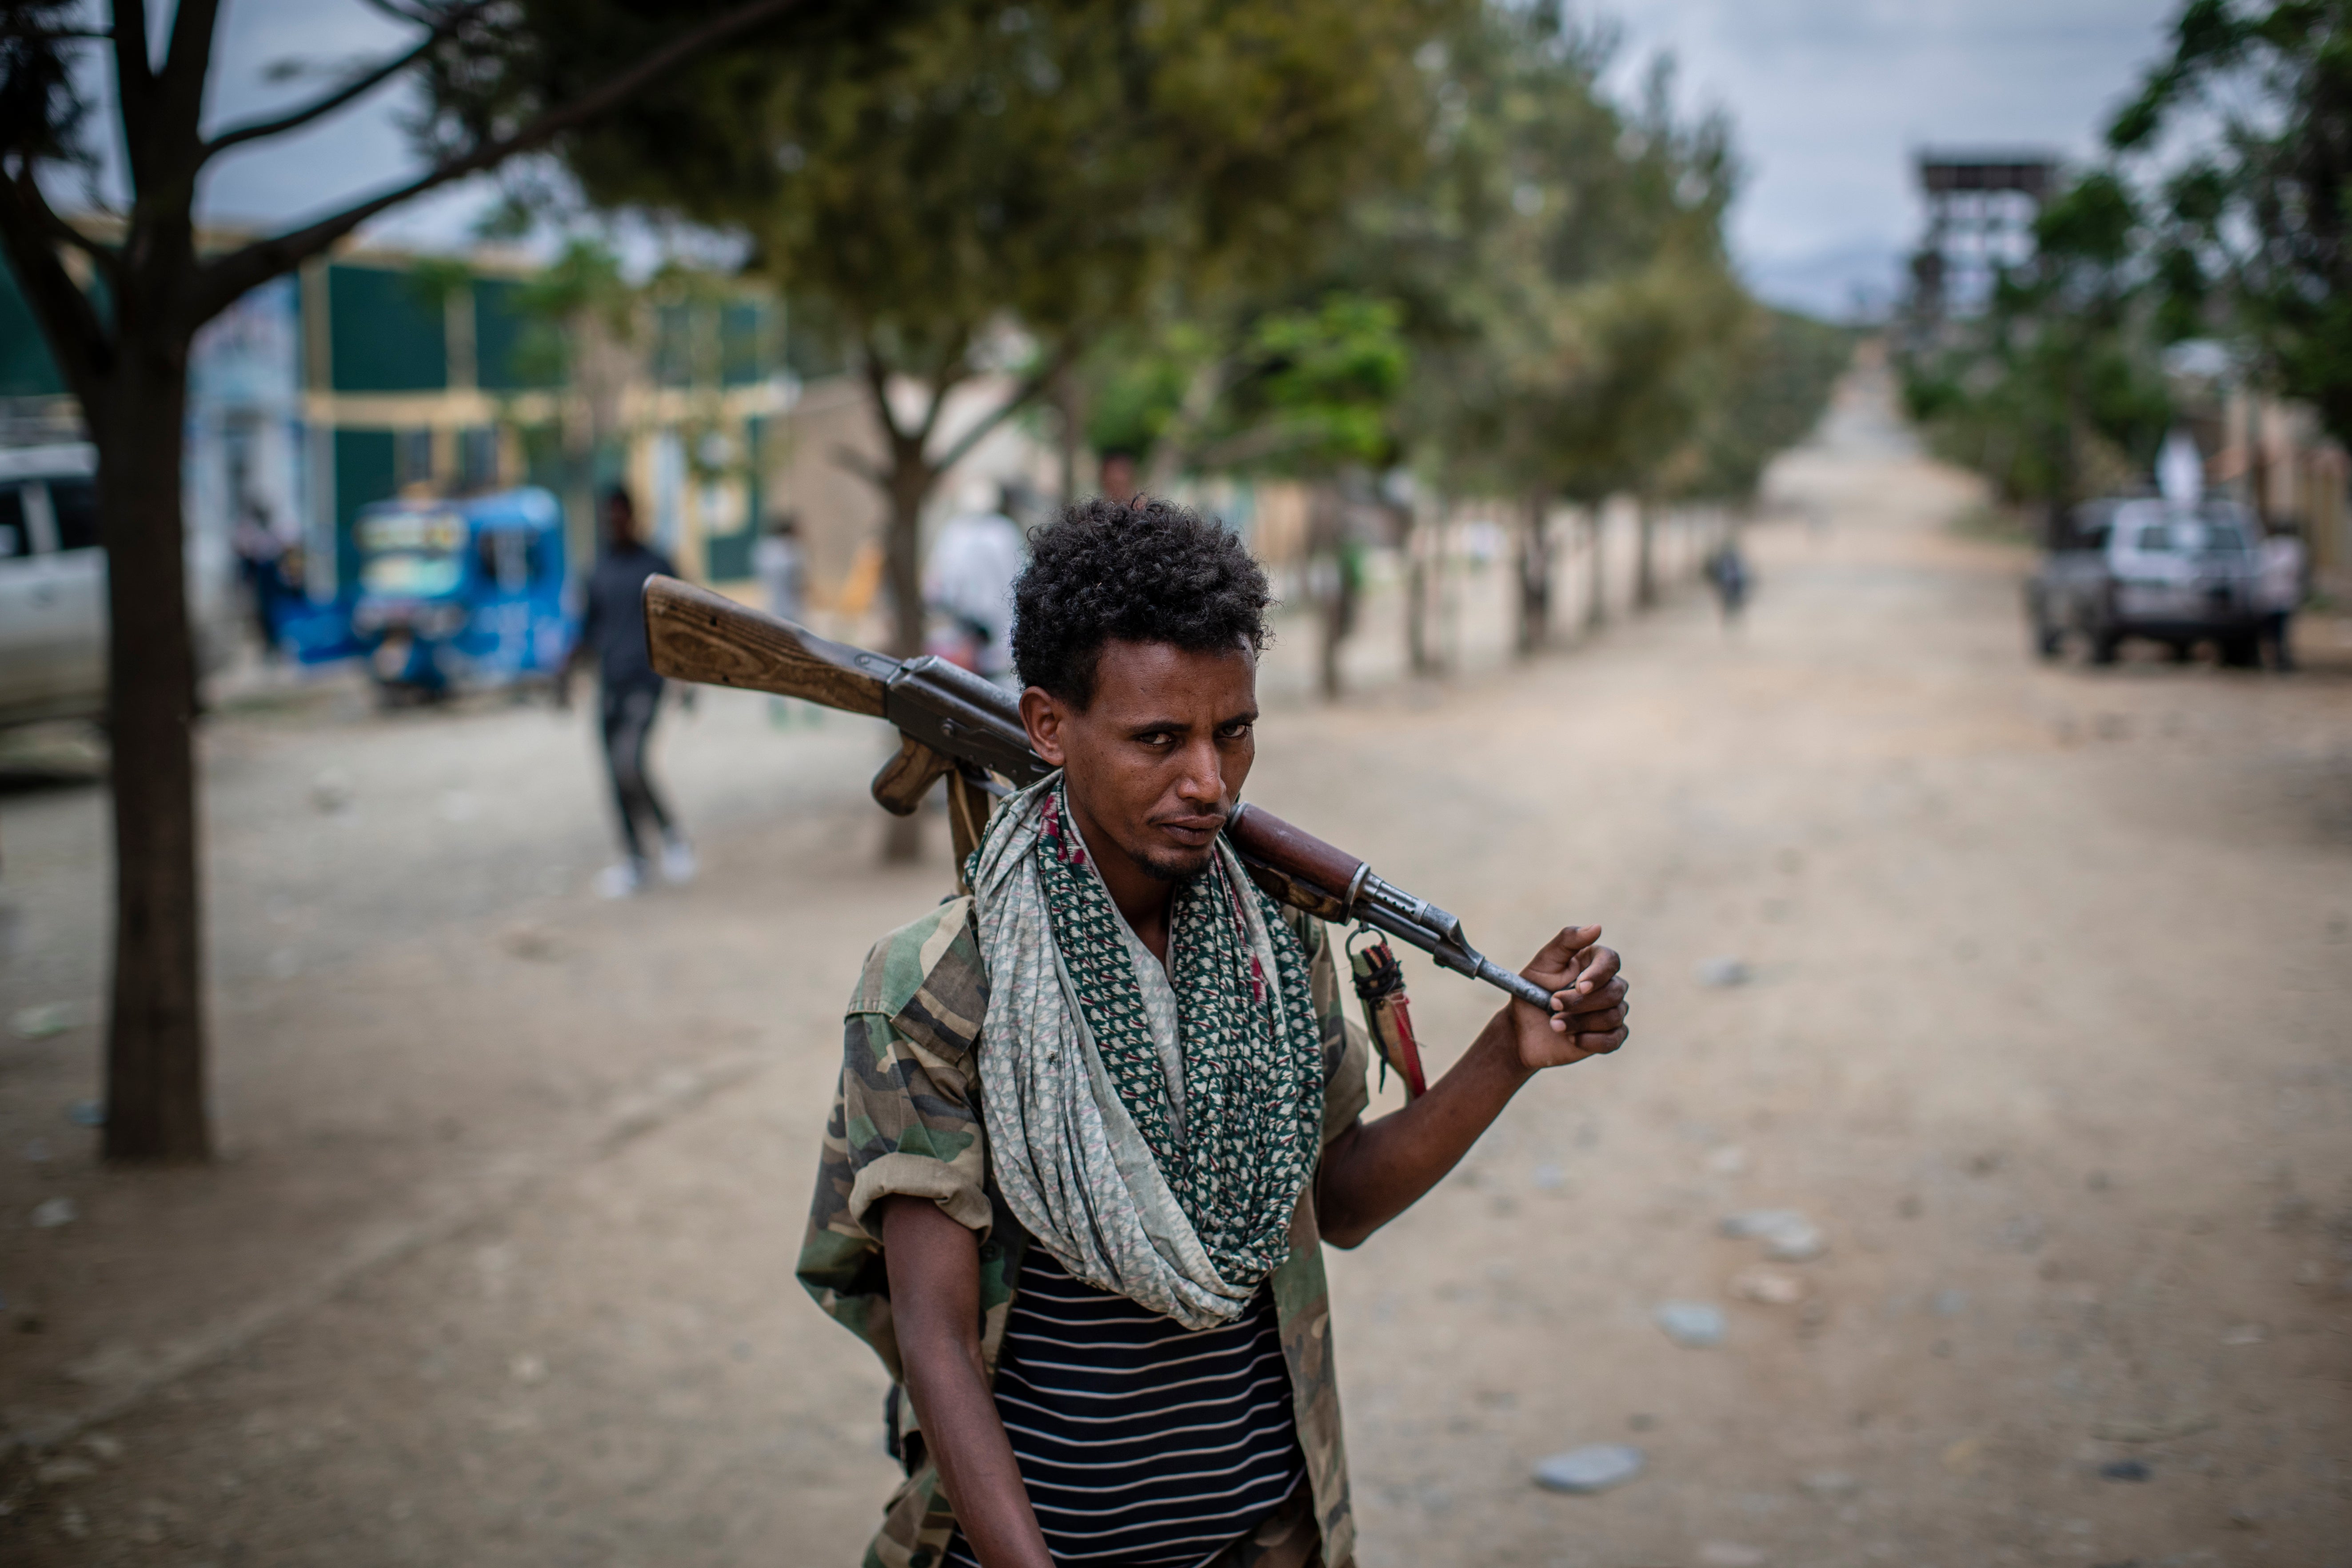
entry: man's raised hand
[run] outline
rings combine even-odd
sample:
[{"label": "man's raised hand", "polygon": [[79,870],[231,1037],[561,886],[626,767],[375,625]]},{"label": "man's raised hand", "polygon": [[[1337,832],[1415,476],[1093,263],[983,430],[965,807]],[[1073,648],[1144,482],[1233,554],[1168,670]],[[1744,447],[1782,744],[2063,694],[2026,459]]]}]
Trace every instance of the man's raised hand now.
[{"label": "man's raised hand", "polygon": [[1522,974],[1553,994],[1549,1014],[1521,1001],[1507,1005],[1522,1068],[1529,1072],[1616,1050],[1626,1040],[1627,985],[1617,952],[1597,944],[1602,928],[1596,926],[1564,928],[1523,968]]}]

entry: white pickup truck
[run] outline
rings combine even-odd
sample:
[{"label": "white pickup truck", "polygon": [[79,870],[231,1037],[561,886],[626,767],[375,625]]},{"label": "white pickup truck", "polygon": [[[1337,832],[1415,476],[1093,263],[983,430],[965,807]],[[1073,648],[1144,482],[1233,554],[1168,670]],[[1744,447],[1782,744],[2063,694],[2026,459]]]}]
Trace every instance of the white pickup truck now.
[{"label": "white pickup truck", "polygon": [[2067,636],[2078,637],[2091,663],[2113,663],[2123,640],[2137,637],[2167,645],[2176,658],[2186,658],[2196,643],[2211,642],[2225,664],[2248,667],[2257,662],[2254,530],[2243,510],[2226,500],[2207,500],[2191,508],[2152,498],[2117,498],[2085,503],[2068,515],[2066,530],[2025,587],[2032,645],[2043,658],[2055,658]]},{"label": "white pickup truck", "polygon": [[[107,563],[99,540],[94,449],[86,443],[0,449],[0,726],[61,719],[102,719],[107,703]],[[193,537],[190,547],[190,598],[201,670],[217,667],[228,651],[233,603],[226,575]]]}]

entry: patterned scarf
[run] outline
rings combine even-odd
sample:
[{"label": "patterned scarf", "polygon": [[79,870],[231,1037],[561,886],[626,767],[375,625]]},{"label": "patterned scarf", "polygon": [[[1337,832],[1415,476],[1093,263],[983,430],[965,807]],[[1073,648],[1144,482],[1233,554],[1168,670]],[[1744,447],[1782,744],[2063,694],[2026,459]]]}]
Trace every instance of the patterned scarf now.
[{"label": "patterned scarf", "polygon": [[998,1185],[1017,1219],[1073,1274],[1195,1329],[1233,1320],[1288,1252],[1288,1223],[1318,1159],[1324,1100],[1319,1037],[1300,942],[1221,840],[1207,869],[1174,889],[1169,918],[1183,1068],[1184,1131],[1181,1136],[1118,912],[1073,826],[1059,773],[1003,803],[972,859],[970,877],[992,995],[979,1050],[983,1113]]}]

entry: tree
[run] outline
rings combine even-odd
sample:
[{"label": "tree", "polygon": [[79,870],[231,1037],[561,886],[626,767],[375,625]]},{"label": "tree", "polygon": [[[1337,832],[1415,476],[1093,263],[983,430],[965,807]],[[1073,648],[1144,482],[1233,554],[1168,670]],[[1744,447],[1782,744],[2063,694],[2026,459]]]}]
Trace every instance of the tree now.
[{"label": "tree", "polygon": [[[1384,302],[1413,371],[1380,416],[1391,447],[1381,464],[1409,464],[1440,494],[1507,494],[1519,500],[1520,646],[1530,650],[1543,640],[1553,577],[1550,503],[1561,497],[1591,501],[1622,488],[1656,489],[1715,392],[1701,368],[1717,343],[1736,337],[1748,303],[1725,258],[1719,227],[1736,177],[1726,125],[1714,116],[1685,122],[1672,109],[1670,70],[1655,68],[1637,105],[1621,109],[1600,88],[1616,46],[1608,29],[1573,24],[1559,5],[1465,7],[1417,55],[1419,154],[1355,198],[1344,237],[1317,271],[1270,300],[1227,301],[1102,346],[1087,363],[1096,440],[1151,456],[1158,475],[1232,466],[1234,442],[1280,441],[1278,429],[1249,425],[1267,413],[1244,397],[1254,323],[1309,300],[1349,298]],[[1423,631],[1428,563],[1412,546],[1410,510],[1389,500],[1408,554],[1408,637],[1416,670],[1432,668]]]},{"label": "tree", "polygon": [[2214,327],[2251,348],[2260,374],[2281,392],[2310,402],[2335,439],[2352,446],[2352,6],[2342,0],[2277,0],[2267,5],[2233,0],[2189,0],[2175,21],[2171,56],[2148,72],[2140,95],[2119,113],[2109,131],[2112,147],[2143,164],[2161,160],[2168,130],[2184,130],[2189,145],[2161,179],[2157,229],[2147,248],[2164,293],[2163,333],[2181,338]]},{"label": "tree", "polygon": [[[803,314],[828,326],[865,389],[884,456],[835,455],[880,492],[893,652],[908,657],[924,643],[919,562],[921,510],[942,476],[992,430],[1054,391],[1086,348],[1173,294],[1214,295],[1255,276],[1307,264],[1352,193],[1411,147],[1392,106],[1414,48],[1452,0],[1306,0],[1276,8],[1227,0],[946,0],[915,26],[868,33],[777,61],[741,56],[713,61],[568,148],[568,163],[593,202],[646,208],[747,235],[756,266]],[[916,854],[919,818],[894,820],[886,856]]]},{"label": "tree", "polygon": [[1853,355],[1858,331],[1783,310],[1763,306],[1750,314],[1744,330],[1730,336],[1706,357],[1702,372],[1712,388],[1670,491],[1676,498],[1718,502],[1741,510],[1750,507],[1771,458],[1805,438],[1821,420],[1835,384]]},{"label": "tree", "polygon": [[1310,488],[1308,552],[1321,627],[1318,684],[1327,700],[1340,695],[1340,651],[1354,630],[1363,584],[1365,544],[1360,517],[1379,507],[1373,476],[1394,466],[1402,447],[1393,417],[1411,363],[1395,303],[1336,290],[1310,306],[1267,311],[1250,322],[1239,348],[1214,372],[1219,395],[1207,416],[1170,435],[1162,446],[1187,469],[1279,475],[1306,480]]},{"label": "tree", "polygon": [[[1144,317],[1150,301],[1307,255],[1349,194],[1402,146],[1388,104],[1426,24],[1418,0],[1355,5],[1322,0],[1275,8],[1210,0],[1076,0],[1020,5],[966,0],[938,7],[920,27],[858,38],[773,66],[746,58],[714,62],[571,148],[570,163],[593,200],[653,208],[748,234],[759,269],[834,326],[866,388],[886,455],[877,466],[841,454],[882,492],[895,652],[920,650],[919,548],[920,510],[940,477],[991,429],[1043,396],[1089,342]],[[1005,388],[951,433],[944,425],[951,396],[992,374]]]},{"label": "tree", "polygon": [[[1573,22],[1558,4],[1480,7],[1423,59],[1433,127],[1422,179],[1362,206],[1349,281],[1400,302],[1415,369],[1398,423],[1414,434],[1413,465],[1440,494],[1509,495],[1518,503],[1518,646],[1531,652],[1548,637],[1555,552],[1549,510],[1562,498],[1593,507],[1611,492],[1635,488],[1684,440],[1693,418],[1690,362],[1702,345],[1730,331],[1746,300],[1724,258],[1720,224],[1737,179],[1726,124],[1714,115],[1685,121],[1672,108],[1670,65],[1659,63],[1633,108],[1613,102],[1600,84],[1617,56],[1612,31]],[[1592,536],[1598,585],[1597,513]]]},{"label": "tree", "polygon": [[[398,79],[497,76],[521,16],[555,6],[554,0],[382,0],[379,8],[418,28],[412,46],[357,69],[305,104],[224,127],[207,127],[204,110],[219,0],[179,0],[156,61],[144,0],[117,0],[104,26],[89,24],[73,0],[13,0],[0,15],[0,243],[97,447],[100,536],[108,552],[116,931],[107,1054],[106,1154],[116,1160],[199,1160],[208,1156],[193,729],[195,676],[186,609],[183,539],[182,445],[189,344],[199,327],[247,291],[321,252],[373,216],[430,190],[553,143],[693,57],[815,0],[759,0],[730,5],[677,0],[637,26],[642,47],[621,69],[552,91],[509,96],[503,115],[471,121],[443,114],[424,128],[432,160],[418,175],[320,220],[207,255],[200,248],[193,210],[199,175],[215,157],[310,124]],[[73,85],[72,50],[101,50],[111,78],[130,199],[101,233],[59,216],[44,189],[44,173],[90,161],[89,109]]]}]

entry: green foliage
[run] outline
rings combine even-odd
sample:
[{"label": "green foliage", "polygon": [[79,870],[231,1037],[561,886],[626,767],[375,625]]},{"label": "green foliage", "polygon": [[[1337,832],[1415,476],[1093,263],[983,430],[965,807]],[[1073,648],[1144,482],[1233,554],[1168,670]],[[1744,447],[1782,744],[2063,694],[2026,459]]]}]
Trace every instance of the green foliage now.
[{"label": "green foliage", "polygon": [[71,0],[8,0],[0,8],[0,151],[26,160],[69,163],[94,168],[93,155],[82,138],[90,107],[75,84],[73,64],[66,52],[70,30],[85,26],[81,5]]},{"label": "green foliage", "polygon": [[1557,5],[1486,6],[1454,31],[1442,58],[1425,62],[1437,123],[1427,180],[1405,196],[1370,207],[1356,267],[1372,287],[1406,303],[1416,367],[1403,421],[1427,436],[1420,461],[1445,489],[1594,497],[1646,482],[1694,428],[1705,389],[1688,372],[1698,350],[1734,332],[1747,302],[1724,258],[1720,221],[1737,184],[1727,125],[1713,116],[1685,124],[1672,111],[1670,68],[1654,68],[1640,102],[1627,110],[1609,101],[1598,84],[1614,58],[1613,36],[1571,23]]},{"label": "green foliage", "polygon": [[[569,138],[563,157],[591,198],[747,233],[757,266],[794,300],[795,360],[863,369],[893,449],[882,482],[900,512],[957,450],[933,440],[939,395],[983,370],[1023,372],[1015,403],[1066,365],[1089,445],[1152,458],[1156,472],[1242,468],[1313,476],[1410,463],[1447,489],[1594,497],[1628,486],[1660,493],[1740,492],[1822,400],[1821,337],[1756,310],[1728,267],[1721,227],[1738,174],[1722,120],[1678,115],[1664,66],[1625,104],[1601,90],[1615,37],[1548,0],[1295,0],[1280,7],[1225,0],[929,0],[857,17],[835,8],[707,62]],[[509,85],[579,73],[637,43],[647,24],[623,0],[585,0],[557,37],[551,11],[504,68]],[[915,378],[935,395],[920,417],[890,409],[877,390],[893,374]],[[460,125],[482,115],[457,83],[443,94]]]},{"label": "green foliage", "polygon": [[2352,443],[2352,5],[2343,0],[2282,0],[2265,6],[2231,0],[2189,0],[2175,21],[2172,54],[2148,72],[2140,95],[2118,114],[2110,130],[2111,146],[2142,165],[2164,163],[2167,132],[2181,131],[2189,143],[2160,173],[2161,205],[2148,247],[2163,296],[2162,328],[2172,336],[2210,331],[2236,339],[2280,391],[2313,403],[2332,436]]},{"label": "green foliage", "polygon": [[1312,248],[1355,188],[1382,163],[1409,153],[1412,126],[1391,110],[1398,76],[1423,24],[1418,0],[1367,5],[1316,0],[1278,7],[1194,0],[1011,5],[969,0],[925,7],[919,24],[845,36],[775,56],[746,50],[713,62],[694,80],[579,140],[571,159],[593,195],[743,229],[755,238],[759,264],[793,297],[821,298],[853,349],[936,384],[1003,362],[993,328],[1015,325],[1051,354],[1104,330],[1139,321],[1154,291],[1279,270]]},{"label": "green foliage", "polygon": [[1335,291],[1312,309],[1277,311],[1260,318],[1250,335],[1246,353],[1247,373],[1234,400],[1237,415],[1258,434],[1262,464],[1310,472],[1347,463],[1370,464],[1389,457],[1394,445],[1387,416],[1405,382],[1410,355],[1400,335],[1402,310],[1397,303]]},{"label": "green foliage", "polygon": [[[1657,481],[1718,400],[1721,346],[1739,339],[1749,305],[1725,260],[1719,228],[1736,180],[1726,126],[1712,117],[1685,124],[1672,111],[1670,74],[1661,68],[1631,110],[1612,103],[1599,87],[1615,47],[1607,30],[1573,24],[1559,6],[1488,5],[1459,11],[1415,58],[1410,114],[1426,129],[1418,157],[1354,195],[1342,241],[1286,282],[1181,301],[1174,324],[1092,357],[1086,367],[1096,443],[1139,453],[1163,442],[1162,471],[1267,464],[1303,473],[1410,462],[1452,490],[1597,494]],[[1315,395],[1294,396],[1266,376],[1276,340],[1318,343],[1299,363],[1351,365],[1337,378],[1314,372]]]},{"label": "green foliage", "polygon": [[2146,232],[2130,190],[2111,172],[2096,171],[2081,177],[2048,203],[2035,224],[2036,256],[2029,265],[1998,279],[1990,310],[1979,321],[1954,324],[1941,342],[1911,356],[1905,368],[1906,405],[1940,454],[1984,472],[2005,502],[2068,505],[2147,475],[2173,416],[2161,369],[2158,300],[2146,254]]},{"label": "green foliage", "polygon": [[1141,458],[1150,454],[1171,432],[1198,378],[1219,371],[1219,343],[1209,331],[1190,320],[1160,322],[1155,331],[1130,330],[1104,333],[1080,360],[1074,377],[1087,388],[1085,439],[1095,452]]},{"label": "green foliage", "polygon": [[1744,329],[1702,356],[1696,368],[1708,388],[1693,438],[1673,465],[1666,487],[1680,496],[1744,504],[1752,500],[1770,459],[1804,439],[1818,423],[1836,382],[1854,355],[1856,331],[1779,309],[1760,308],[1750,313]]}]

